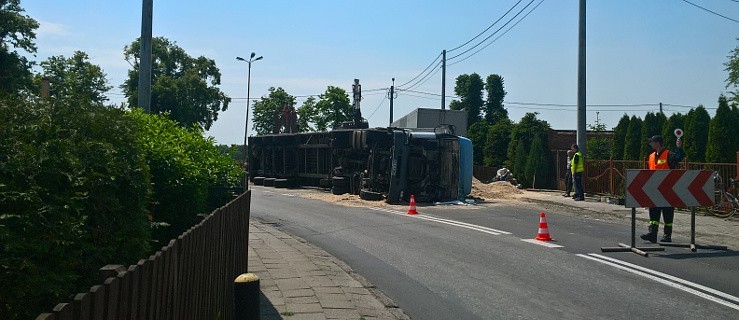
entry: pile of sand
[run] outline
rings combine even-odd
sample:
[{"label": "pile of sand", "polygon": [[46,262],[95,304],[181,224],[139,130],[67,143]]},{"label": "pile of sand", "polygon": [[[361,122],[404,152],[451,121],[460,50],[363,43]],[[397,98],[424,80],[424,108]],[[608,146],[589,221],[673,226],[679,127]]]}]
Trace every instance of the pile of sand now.
[{"label": "pile of sand", "polygon": [[300,196],[307,199],[314,199],[352,207],[391,207],[384,201],[369,201],[361,199],[358,195],[342,194],[344,195],[335,195],[327,191],[313,190],[310,192],[304,192],[300,193]]},{"label": "pile of sand", "polygon": [[513,199],[524,193],[523,190],[517,188],[509,182],[505,181],[497,181],[486,184],[475,178],[473,178],[472,186],[472,190],[470,194],[471,197],[481,198],[485,200],[508,199]]}]

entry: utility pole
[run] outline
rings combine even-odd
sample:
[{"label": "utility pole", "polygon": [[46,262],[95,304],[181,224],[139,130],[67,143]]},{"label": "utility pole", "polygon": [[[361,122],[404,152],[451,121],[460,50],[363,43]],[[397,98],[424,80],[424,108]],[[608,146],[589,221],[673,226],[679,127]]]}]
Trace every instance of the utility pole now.
[{"label": "utility pole", "polygon": [[142,108],[145,113],[150,113],[151,111],[150,105],[151,101],[151,83],[152,55],[152,31],[153,9],[153,0],[142,0],[142,18],[140,44],[140,57],[139,72],[138,95],[138,107]]},{"label": "utility pole", "polygon": [[442,78],[441,99],[441,110],[445,110],[445,88],[446,68],[446,50],[442,50]]},{"label": "utility pole", "polygon": [[577,143],[582,154],[586,155],[586,0],[579,0],[579,24],[578,29],[579,33],[578,68],[577,116]]},{"label": "utility pole", "polygon": [[395,78],[392,78],[392,84],[390,88],[390,91],[388,95],[388,99],[390,100],[390,109],[389,126],[392,126],[393,118],[393,101],[396,97],[395,98],[394,85]]}]

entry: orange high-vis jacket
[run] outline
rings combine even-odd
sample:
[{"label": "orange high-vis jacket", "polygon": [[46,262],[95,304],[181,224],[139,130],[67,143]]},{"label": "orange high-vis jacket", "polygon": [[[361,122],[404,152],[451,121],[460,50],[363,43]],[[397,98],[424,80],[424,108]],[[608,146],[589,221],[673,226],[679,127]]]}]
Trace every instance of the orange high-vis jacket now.
[{"label": "orange high-vis jacket", "polygon": [[662,153],[661,153],[657,159],[656,152],[651,153],[649,157],[649,170],[659,170],[670,169],[669,162],[668,164],[668,159],[670,151],[668,149],[664,149]]}]

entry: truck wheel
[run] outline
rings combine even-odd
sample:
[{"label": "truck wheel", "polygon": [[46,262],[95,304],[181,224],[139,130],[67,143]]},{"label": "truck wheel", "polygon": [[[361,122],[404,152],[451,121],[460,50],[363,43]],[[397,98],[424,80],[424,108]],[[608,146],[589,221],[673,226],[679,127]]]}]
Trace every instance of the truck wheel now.
[{"label": "truck wheel", "polygon": [[344,177],[340,176],[336,176],[332,177],[332,186],[337,186],[343,188],[347,188],[349,185],[349,180]]},{"label": "truck wheel", "polygon": [[287,179],[275,179],[274,182],[274,187],[277,188],[287,188],[289,184],[289,180]]},{"label": "truck wheel", "polygon": [[253,180],[253,184],[256,185],[263,185],[265,177],[254,177]]},{"label": "truck wheel", "polygon": [[373,201],[379,201],[384,199],[382,193],[367,190],[361,189],[359,192],[359,197],[364,200]]},{"label": "truck wheel", "polygon": [[274,186],[274,184],[275,178],[264,178],[263,183],[264,186]]},{"label": "truck wheel", "polygon": [[319,187],[327,189],[332,187],[332,179],[329,179],[325,178],[319,180]]},{"label": "truck wheel", "polygon": [[331,189],[332,194],[337,195],[341,195],[349,192],[349,191],[348,187],[342,187],[334,185]]}]

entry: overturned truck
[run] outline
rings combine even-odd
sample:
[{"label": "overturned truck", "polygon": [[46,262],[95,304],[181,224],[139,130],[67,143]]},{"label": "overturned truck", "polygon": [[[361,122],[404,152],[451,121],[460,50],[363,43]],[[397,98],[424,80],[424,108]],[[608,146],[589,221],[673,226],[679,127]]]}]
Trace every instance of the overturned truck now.
[{"label": "overturned truck", "polygon": [[461,200],[470,193],[472,177],[472,145],[469,139],[452,134],[451,130],[417,131],[391,127],[387,128],[346,128],[323,132],[277,134],[249,137],[249,177],[254,184],[281,187],[314,186],[330,189],[333,194],[355,193],[365,200],[385,200],[389,203],[407,202],[412,194],[418,202]]}]

